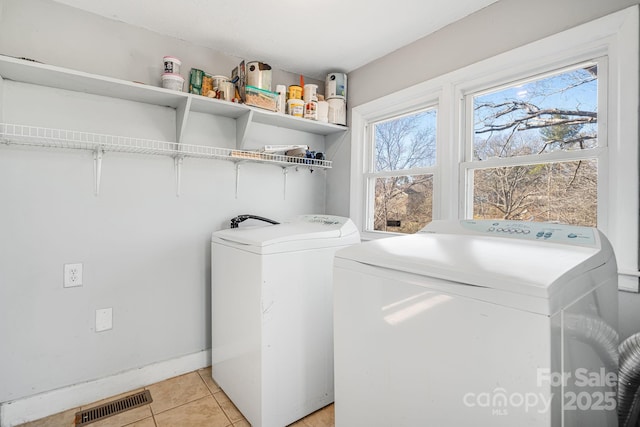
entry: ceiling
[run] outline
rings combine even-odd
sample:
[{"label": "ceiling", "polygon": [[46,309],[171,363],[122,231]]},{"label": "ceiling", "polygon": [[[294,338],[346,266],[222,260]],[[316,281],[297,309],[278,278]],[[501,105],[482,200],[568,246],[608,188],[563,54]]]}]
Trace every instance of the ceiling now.
[{"label": "ceiling", "polygon": [[144,0],[54,0],[61,3],[106,17],[245,59],[266,62],[272,67],[321,79],[329,72],[349,72],[366,64],[493,3],[498,0],[325,0],[321,2],[310,0],[240,0],[155,0],[151,2]]}]

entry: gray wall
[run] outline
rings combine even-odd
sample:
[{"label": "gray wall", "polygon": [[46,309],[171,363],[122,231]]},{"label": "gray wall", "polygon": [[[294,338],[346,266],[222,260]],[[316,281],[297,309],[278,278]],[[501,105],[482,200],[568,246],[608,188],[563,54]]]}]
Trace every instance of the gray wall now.
[{"label": "gray wall", "polygon": [[[262,58],[238,58],[210,49],[193,45],[181,40],[169,37],[111,20],[47,0],[0,0],[0,17],[2,24],[0,31],[0,54],[25,57],[49,64],[106,76],[161,86],[162,56],[169,55],[177,57],[182,61],[181,73],[186,79],[192,67],[204,70],[211,73],[230,76],[231,70],[242,60],[258,60]],[[273,84],[299,84],[299,76],[279,70],[273,70]],[[319,94],[324,92],[324,82],[305,77],[305,82],[319,84]]]},{"label": "gray wall", "polygon": [[354,71],[349,74],[349,107],[353,108],[366,102],[425,81],[545,37],[639,3],[638,0],[541,0],[534,1],[519,0],[501,0],[465,18]]},{"label": "gray wall", "polygon": [[[349,73],[349,109],[394,92],[428,80],[498,54],[639,3],[639,0],[541,0],[537,1],[519,0],[500,0],[486,8],[369,64]],[[640,331],[640,295],[620,291],[620,331],[623,338]],[[333,206],[332,200],[338,200],[342,203],[349,200],[349,187],[335,185],[335,192],[328,192],[328,206]],[[349,166],[349,150],[342,150],[341,164]],[[341,173],[334,170],[329,182]]]},{"label": "gray wall", "polygon": [[[229,226],[228,219],[238,214],[253,213],[280,220],[303,213],[322,213],[325,209],[325,172],[289,171],[287,178],[287,198],[283,199],[283,173],[280,167],[247,163],[241,166],[240,191],[236,199],[234,163],[189,158],[184,160],[181,197],[176,198],[173,158],[107,152],[104,157],[101,193],[97,198],[93,193],[93,165],[91,152],[38,149],[1,145],[0,150],[0,403],[210,349],[210,232]],[[240,59],[43,0],[0,0],[0,53],[35,59],[49,64],[159,86],[163,55],[173,55],[182,59],[184,76],[192,66],[218,74],[228,74]],[[5,122],[171,141],[175,141],[175,111],[169,108],[6,81],[0,81],[0,116]],[[183,143],[235,147],[235,120],[192,112]],[[324,137],[255,124],[248,137],[248,146],[307,143],[315,150],[324,151]],[[84,285],[79,288],[62,289],[64,263],[84,263]],[[113,307],[113,330],[94,333],[95,309]],[[276,71],[273,83],[297,83],[298,75]]]}]

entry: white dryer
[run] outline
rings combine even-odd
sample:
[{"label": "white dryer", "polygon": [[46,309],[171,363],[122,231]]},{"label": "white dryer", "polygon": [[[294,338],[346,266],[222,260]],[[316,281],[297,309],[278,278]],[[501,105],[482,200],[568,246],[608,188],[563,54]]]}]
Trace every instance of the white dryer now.
[{"label": "white dryer", "polygon": [[326,215],[303,215],[291,221],[276,225],[227,229],[212,233],[212,376],[253,427],[283,427],[334,401],[333,367],[332,279],[335,250],[360,242],[358,230],[349,218]]},{"label": "white dryer", "polygon": [[616,426],[615,395],[615,375],[617,371],[617,275],[615,258],[608,240],[597,229],[544,223],[463,220],[459,221],[435,221],[415,235],[385,238],[352,246],[336,253],[334,283],[335,418],[337,427],[508,426],[564,426],[595,427]]}]

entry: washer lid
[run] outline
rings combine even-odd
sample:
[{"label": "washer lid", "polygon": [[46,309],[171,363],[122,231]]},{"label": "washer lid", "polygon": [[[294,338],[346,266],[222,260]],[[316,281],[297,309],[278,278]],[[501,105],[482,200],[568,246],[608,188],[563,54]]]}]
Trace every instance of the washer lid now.
[{"label": "washer lid", "polygon": [[[467,284],[549,299],[563,283],[614,260],[610,245],[601,233],[594,229],[590,243],[571,244],[516,238],[465,229],[460,231],[454,226],[444,227],[435,227],[413,235],[385,238],[342,249],[336,253],[336,258],[355,261],[364,264]],[[576,293],[589,289],[594,284],[583,281],[573,281]]]},{"label": "washer lid", "polygon": [[349,244],[359,242],[359,233],[354,223],[348,218],[329,215],[302,215],[290,221],[275,225],[220,230],[213,233],[212,238],[213,242],[239,247],[249,251],[263,253],[284,252],[290,250],[298,250],[340,245],[339,239],[350,238]]}]

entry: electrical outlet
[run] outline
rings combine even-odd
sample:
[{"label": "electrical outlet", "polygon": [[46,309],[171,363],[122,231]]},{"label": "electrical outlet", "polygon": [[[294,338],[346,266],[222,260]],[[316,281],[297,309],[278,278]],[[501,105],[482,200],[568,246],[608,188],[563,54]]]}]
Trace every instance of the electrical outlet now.
[{"label": "electrical outlet", "polygon": [[95,321],[95,331],[100,332],[112,329],[112,318],[113,312],[112,308],[107,308],[101,309],[96,310]]},{"label": "electrical outlet", "polygon": [[77,263],[73,264],[64,264],[64,287],[73,287],[82,286],[83,267],[83,263]]}]

